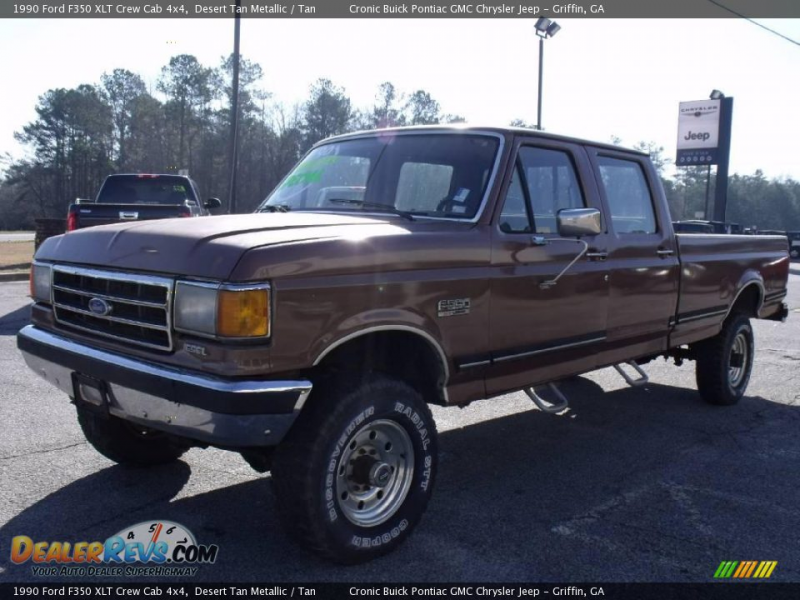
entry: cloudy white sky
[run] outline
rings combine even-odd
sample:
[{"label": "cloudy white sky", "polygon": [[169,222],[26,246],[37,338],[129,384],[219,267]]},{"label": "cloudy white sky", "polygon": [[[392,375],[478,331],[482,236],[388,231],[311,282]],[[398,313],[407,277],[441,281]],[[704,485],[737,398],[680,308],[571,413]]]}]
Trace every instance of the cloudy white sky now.
[{"label": "cloudy white sky", "polygon": [[[548,131],[605,141],[615,134],[629,146],[641,140],[658,142],[673,158],[677,133],[678,101],[704,99],[714,87],[735,98],[731,170],[748,174],[761,167],[770,176],[800,177],[800,48],[741,19],[697,20],[618,20],[558,19],[563,29],[546,44],[543,124]],[[312,81],[324,76],[344,87],[357,106],[369,106],[381,81],[392,81],[400,91],[427,90],[440,102],[444,111],[466,116],[472,122],[505,124],[517,117],[534,123],[536,116],[537,47],[532,20],[455,19],[451,20],[290,20],[244,19],[242,25],[242,54],[262,65],[265,75],[262,86],[287,105],[304,99]],[[175,54],[188,52],[210,67],[231,51],[233,25],[231,20],[119,20],[0,20],[0,79],[4,82],[0,103],[0,152],[20,157],[24,151],[13,139],[13,133],[35,117],[36,98],[47,89],[97,82],[102,73],[121,66],[138,73],[154,88],[161,67]],[[765,24],[794,39],[800,39],[800,20],[761,20]]]}]

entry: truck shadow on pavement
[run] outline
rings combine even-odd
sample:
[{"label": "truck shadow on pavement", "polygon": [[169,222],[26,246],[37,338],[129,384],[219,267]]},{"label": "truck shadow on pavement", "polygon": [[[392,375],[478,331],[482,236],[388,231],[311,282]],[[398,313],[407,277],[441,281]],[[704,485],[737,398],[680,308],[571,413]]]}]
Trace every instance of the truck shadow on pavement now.
[{"label": "truck shadow on pavement", "polygon": [[215,565],[202,566],[193,581],[376,581],[710,581],[721,559],[779,559],[778,578],[800,579],[796,533],[800,528],[800,511],[797,507],[798,409],[751,395],[732,408],[706,406],[694,390],[657,385],[606,392],[590,379],[577,378],[563,384],[572,404],[568,413],[553,417],[533,409],[441,433],[441,460],[434,498],[417,531],[397,552],[366,565],[345,568],[329,564],[304,553],[284,534],[277,516],[270,478],[265,476],[208,491],[209,486],[241,481],[241,473],[223,473],[204,468],[201,453],[192,453],[193,474],[186,462],[148,470],[112,466],[69,484],[32,505],[0,528],[0,562],[7,580],[32,580],[30,566],[9,564],[10,538],[24,534],[36,540],[101,541],[129,525],[153,519],[171,519],[188,527],[202,544],[219,544],[219,557]]},{"label": "truck shadow on pavement", "polygon": [[4,315],[0,316],[0,336],[7,335],[16,335],[20,329],[30,323],[31,305],[26,305],[10,312]]}]

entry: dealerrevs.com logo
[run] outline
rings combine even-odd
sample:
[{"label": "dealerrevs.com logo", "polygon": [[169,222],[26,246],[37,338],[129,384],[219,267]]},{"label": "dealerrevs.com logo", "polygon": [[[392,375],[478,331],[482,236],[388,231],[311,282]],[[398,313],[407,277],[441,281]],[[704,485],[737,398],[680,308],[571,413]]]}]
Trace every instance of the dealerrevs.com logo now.
[{"label": "dealerrevs.com logo", "polygon": [[216,560],[219,549],[218,545],[200,545],[191,531],[178,523],[162,520],[143,522],[124,529],[102,542],[36,541],[26,535],[14,536],[11,546],[11,562],[20,565],[30,562],[34,576],[192,576],[196,574],[199,564],[213,564]]}]

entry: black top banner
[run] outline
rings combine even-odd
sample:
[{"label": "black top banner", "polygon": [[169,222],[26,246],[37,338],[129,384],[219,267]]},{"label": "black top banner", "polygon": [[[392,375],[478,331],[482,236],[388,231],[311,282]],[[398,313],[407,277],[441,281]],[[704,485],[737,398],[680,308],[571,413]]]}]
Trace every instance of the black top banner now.
[{"label": "black top banner", "polygon": [[306,0],[302,3],[261,0],[159,0],[94,1],[87,3],[76,0],[35,0],[19,2],[4,0],[0,3],[0,18],[223,18],[238,15],[247,18],[502,18],[620,18],[800,18],[800,0],[598,0],[561,4],[524,0],[486,0],[482,2],[461,2],[450,0],[433,0],[374,2],[359,0]]}]

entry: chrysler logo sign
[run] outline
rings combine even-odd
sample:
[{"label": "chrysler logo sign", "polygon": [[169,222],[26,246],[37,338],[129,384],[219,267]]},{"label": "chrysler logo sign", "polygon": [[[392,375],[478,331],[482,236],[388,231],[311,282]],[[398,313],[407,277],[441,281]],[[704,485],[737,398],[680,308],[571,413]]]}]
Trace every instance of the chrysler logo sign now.
[{"label": "chrysler logo sign", "polygon": [[679,110],[676,166],[704,165],[717,164],[719,137],[719,124],[721,105],[719,100],[702,100],[680,103]]},{"label": "chrysler logo sign", "polygon": [[95,315],[100,316],[106,316],[112,312],[112,306],[107,302],[101,298],[94,297],[89,300],[88,305],[89,311]]}]

